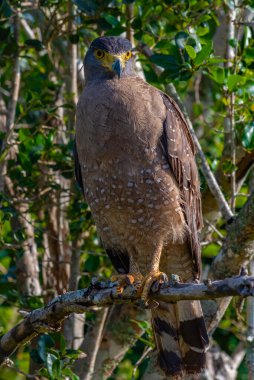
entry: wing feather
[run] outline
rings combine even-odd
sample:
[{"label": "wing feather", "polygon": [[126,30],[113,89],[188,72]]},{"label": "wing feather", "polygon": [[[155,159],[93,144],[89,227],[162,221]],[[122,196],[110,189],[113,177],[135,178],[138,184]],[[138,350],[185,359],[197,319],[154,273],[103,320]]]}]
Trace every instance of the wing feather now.
[{"label": "wing feather", "polygon": [[182,205],[186,221],[189,231],[189,240],[194,266],[195,276],[199,278],[201,270],[201,260],[200,245],[198,233],[203,224],[202,219],[201,200],[199,179],[198,175],[198,171],[195,160],[195,146],[186,121],[181,111],[176,102],[165,94],[161,93],[165,105],[167,109],[167,115],[164,123],[162,141],[163,148],[178,184],[180,188],[182,199]]}]

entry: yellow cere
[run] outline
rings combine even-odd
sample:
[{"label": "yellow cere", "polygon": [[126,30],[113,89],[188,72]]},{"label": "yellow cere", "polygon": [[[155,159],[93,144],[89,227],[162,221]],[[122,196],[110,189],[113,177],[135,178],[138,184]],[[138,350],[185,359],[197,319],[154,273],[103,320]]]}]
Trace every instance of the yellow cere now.
[{"label": "yellow cere", "polygon": [[110,54],[110,53],[100,49],[96,49],[94,52],[94,56],[101,61],[102,65],[107,68],[111,70],[112,70],[112,65],[118,58],[120,61],[123,69],[125,66],[125,62],[129,60],[132,56],[132,55],[131,51],[124,52],[120,54]]}]

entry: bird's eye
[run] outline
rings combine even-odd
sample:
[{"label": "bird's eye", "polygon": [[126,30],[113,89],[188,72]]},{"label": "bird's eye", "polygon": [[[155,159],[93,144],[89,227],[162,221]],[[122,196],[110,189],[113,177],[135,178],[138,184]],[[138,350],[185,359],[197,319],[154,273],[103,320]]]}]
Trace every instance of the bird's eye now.
[{"label": "bird's eye", "polygon": [[125,59],[128,60],[132,57],[132,55],[131,51],[128,51],[125,55]]},{"label": "bird's eye", "polygon": [[103,51],[99,49],[95,51],[95,54],[96,58],[101,59],[103,58],[105,54],[104,51]]}]

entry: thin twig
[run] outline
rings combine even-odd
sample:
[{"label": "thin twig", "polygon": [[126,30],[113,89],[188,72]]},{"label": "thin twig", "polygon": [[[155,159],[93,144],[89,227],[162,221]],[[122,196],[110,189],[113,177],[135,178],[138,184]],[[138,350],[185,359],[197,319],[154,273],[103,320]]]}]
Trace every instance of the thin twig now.
[{"label": "thin twig", "polygon": [[[229,154],[233,168],[231,174],[231,198],[230,203],[232,211],[234,212],[235,206],[236,180],[236,172],[235,168],[236,162],[236,157],[235,134],[235,122],[234,118],[235,104],[235,94],[232,92],[229,97],[228,117],[225,118],[224,129],[225,148],[224,149],[226,152],[229,151],[228,155]],[[225,67],[229,68],[233,66],[233,72],[235,75],[236,69],[237,43],[235,48],[231,46],[230,41],[235,39],[236,35],[235,26],[234,22],[236,18],[236,2],[234,7],[228,6],[228,24],[227,41],[228,39],[226,56],[227,62],[225,63]]]},{"label": "thin twig", "polygon": [[243,341],[240,341],[233,353],[232,356],[232,363],[234,364],[234,368],[237,370],[240,365],[241,364],[246,353],[246,349],[245,345]]},{"label": "thin twig", "polygon": [[[16,112],[16,108],[18,97],[20,85],[20,69],[19,50],[17,49],[14,59],[13,70],[11,89],[10,97],[8,107],[7,117],[6,124],[6,128],[7,132],[8,132],[13,129],[14,125],[15,116]],[[20,28],[20,23],[19,14],[20,13],[16,12],[13,17],[13,21],[14,39],[18,47]]]},{"label": "thin twig", "polygon": [[134,39],[133,34],[134,36],[134,31],[132,27],[131,28],[131,23],[133,19],[134,15],[134,4],[132,3],[127,3],[126,6],[126,34],[127,40],[128,38],[132,45],[134,44]]},{"label": "thin twig", "polygon": [[205,221],[204,219],[205,223],[207,223],[222,240],[226,239],[225,238],[216,227],[214,224],[209,221],[210,220],[205,219]]},{"label": "thin twig", "polygon": [[80,367],[85,365],[85,370],[83,366],[83,368],[78,368],[82,371],[77,372],[81,380],[91,380],[94,373],[96,359],[100,346],[103,335],[104,328],[107,316],[108,316],[108,307],[98,311],[95,324],[92,328],[91,332],[86,335],[82,345],[81,345],[80,349],[87,354],[86,360],[78,363]]},{"label": "thin twig", "polygon": [[31,39],[35,39],[36,38],[34,32],[27,22],[25,18],[22,17],[20,21],[20,22],[29,38]]},{"label": "thin twig", "polygon": [[132,380],[135,380],[135,376],[138,368],[139,366],[147,356],[152,350],[152,347],[150,346],[148,347],[146,347],[143,353],[139,359],[136,363],[134,367],[133,366]]},{"label": "thin twig", "polygon": [[6,125],[5,129],[6,135],[1,145],[1,151],[0,174],[0,191],[3,191],[4,187],[4,177],[6,173],[7,162],[6,159],[8,155],[7,148],[12,136],[14,128],[14,124],[16,112],[16,107],[19,93],[20,83],[20,64],[18,44],[19,44],[20,24],[19,12],[17,10],[13,16],[13,23],[14,39],[16,43],[17,49],[14,58],[11,86],[6,118]]}]

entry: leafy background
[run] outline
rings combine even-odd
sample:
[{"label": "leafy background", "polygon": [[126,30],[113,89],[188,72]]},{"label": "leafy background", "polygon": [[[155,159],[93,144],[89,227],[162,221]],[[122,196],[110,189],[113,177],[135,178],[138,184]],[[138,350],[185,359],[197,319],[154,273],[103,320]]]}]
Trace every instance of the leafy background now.
[{"label": "leafy background", "polygon": [[[225,127],[225,120],[229,120],[230,103],[234,95],[234,129],[237,154],[253,153],[254,147],[254,61],[253,22],[236,24],[237,38],[227,39],[226,23],[229,12],[236,6],[232,1],[180,0],[165,1],[149,0],[80,0],[66,1],[58,0],[16,1],[0,0],[0,105],[1,171],[7,180],[1,187],[0,236],[1,305],[0,314],[1,333],[5,333],[21,319],[18,310],[29,310],[40,307],[53,297],[69,289],[82,288],[89,284],[91,277],[109,278],[113,269],[100,244],[90,211],[74,181],[72,152],[73,146],[75,105],[77,94],[81,92],[83,84],[82,60],[91,40],[102,35],[127,35],[134,40],[137,71],[151,84],[165,91],[168,84],[173,83],[186,106],[207,159],[214,172],[220,172],[227,180],[237,168],[232,162]],[[14,380],[25,379],[25,374],[35,370],[48,379],[78,379],[73,364],[77,357],[82,357],[81,352],[70,345],[67,332],[42,335],[34,346],[21,347],[14,356],[11,368],[0,368],[0,378]],[[229,307],[214,336],[215,341],[229,355],[233,353],[238,344],[246,339],[245,305],[240,318],[234,304]],[[134,371],[135,365],[144,350],[153,345],[149,323],[138,321],[143,334],[115,369],[111,379],[140,379],[146,367],[146,360]],[[225,223],[219,218],[214,223],[217,227],[206,233],[203,246],[203,263],[205,272],[220,249],[225,231]],[[20,66],[21,80],[14,126],[10,134],[7,127],[13,77],[17,58]],[[240,185],[235,207],[238,211],[244,204],[253,186],[253,176],[251,172]],[[240,20],[253,20],[254,7],[253,1],[240,1]],[[77,54],[77,89],[73,88],[73,47]],[[243,361],[238,371],[238,379],[247,379],[247,368]],[[86,318],[86,329],[94,322],[95,312],[88,312]],[[35,261],[34,265],[26,261],[27,251]],[[201,174],[202,192],[207,191],[205,181]],[[230,49],[235,53],[232,61],[227,54]],[[145,52],[148,47],[151,52],[150,57]],[[229,199],[231,192],[224,190]],[[18,18],[19,27],[14,28]]]}]

